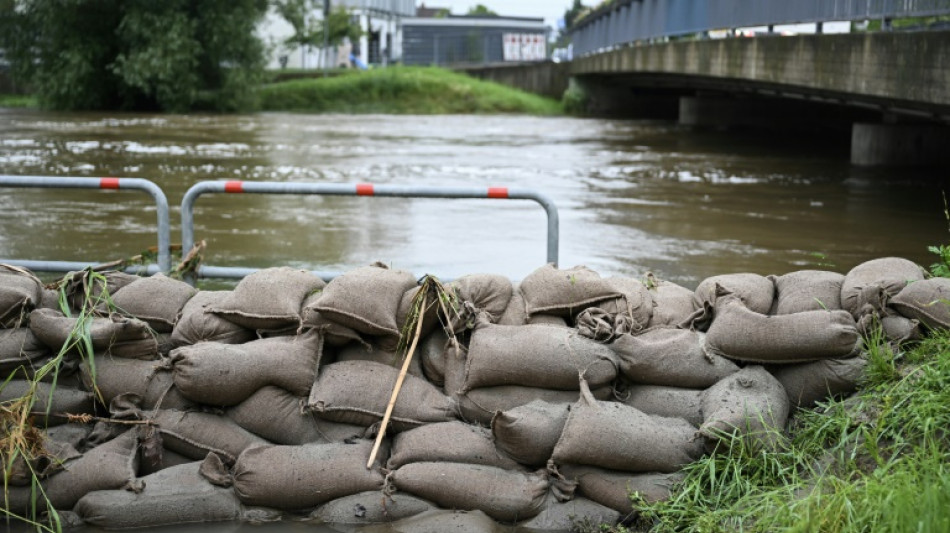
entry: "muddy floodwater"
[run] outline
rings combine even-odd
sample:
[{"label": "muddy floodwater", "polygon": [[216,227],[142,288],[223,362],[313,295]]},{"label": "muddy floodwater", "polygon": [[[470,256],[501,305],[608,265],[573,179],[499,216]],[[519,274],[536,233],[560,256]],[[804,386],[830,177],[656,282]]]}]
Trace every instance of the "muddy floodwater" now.
[{"label": "muddy floodwater", "polygon": [[[180,201],[190,185],[203,180],[255,180],[533,188],[551,197],[560,209],[560,265],[584,264],[604,274],[637,276],[649,271],[692,288],[707,275],[743,271],[767,274],[817,267],[844,271],[869,258],[897,254],[925,264],[933,261],[925,247],[950,240],[941,193],[944,184],[936,171],[862,169],[848,165],[846,149],[800,138],[715,131],[694,131],[664,122],[508,116],[367,116],[264,114],[234,116],[97,114],[66,114],[0,109],[0,174],[19,175],[142,177],[153,180],[165,191],[172,207],[172,242],[180,242]],[[378,260],[417,273],[453,277],[467,273],[493,272],[519,279],[545,262],[545,212],[531,201],[444,200],[219,194],[200,198],[195,211],[196,237],[208,241],[206,264],[259,267],[286,265],[338,272]],[[0,189],[0,258],[103,261],[132,256],[155,243],[155,213],[148,196],[135,192]]]}]

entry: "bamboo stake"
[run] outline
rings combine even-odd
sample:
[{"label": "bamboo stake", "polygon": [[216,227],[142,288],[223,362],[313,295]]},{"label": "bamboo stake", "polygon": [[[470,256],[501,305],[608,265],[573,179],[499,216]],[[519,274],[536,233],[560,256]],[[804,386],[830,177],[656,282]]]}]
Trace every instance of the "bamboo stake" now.
[{"label": "bamboo stake", "polygon": [[[377,437],[366,466],[367,470],[371,468],[380,447],[393,411],[395,403],[402,386],[412,358],[420,337],[424,311],[426,307],[427,290],[423,295],[421,309],[417,320],[416,329],[412,342],[399,374],[393,391],[378,432]],[[425,284],[422,289],[425,290]]]}]

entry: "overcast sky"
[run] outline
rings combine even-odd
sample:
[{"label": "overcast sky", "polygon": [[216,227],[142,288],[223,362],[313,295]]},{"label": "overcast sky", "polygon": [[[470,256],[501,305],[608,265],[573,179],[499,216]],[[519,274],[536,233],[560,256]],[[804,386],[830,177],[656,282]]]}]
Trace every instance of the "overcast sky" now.
[{"label": "overcast sky", "polygon": [[428,7],[445,7],[450,9],[453,14],[461,15],[466,13],[472,7],[480,3],[501,15],[508,16],[543,17],[547,25],[557,30],[557,20],[563,17],[564,12],[572,6],[574,0],[442,0],[426,0],[422,2],[417,0],[417,6],[423,3]]}]

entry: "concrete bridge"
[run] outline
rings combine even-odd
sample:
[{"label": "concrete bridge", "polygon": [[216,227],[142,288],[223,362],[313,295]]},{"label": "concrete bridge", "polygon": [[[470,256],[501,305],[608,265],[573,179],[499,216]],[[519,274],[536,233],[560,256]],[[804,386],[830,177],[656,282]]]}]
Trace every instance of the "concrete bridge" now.
[{"label": "concrete bridge", "polygon": [[[702,21],[675,28],[672,35],[656,35],[658,23],[644,26],[634,15],[637,4],[666,4],[669,9],[686,4],[681,0],[629,0],[617,2],[590,17],[573,35],[582,53],[569,63],[471,68],[472,74],[554,97],[570,83],[584,96],[588,112],[613,116],[675,118],[685,125],[704,127],[775,127],[794,130],[812,127],[850,129],[852,163],[860,165],[950,165],[950,30],[924,31],[884,31],[832,34],[778,35],[769,24],[757,36],[710,39]],[[950,13],[950,0],[905,0],[899,4],[914,14]],[[795,14],[795,22],[826,17],[823,10],[847,0],[823,0],[811,15]],[[746,0],[696,0],[693,5],[705,5],[707,18],[712,17],[708,7],[720,4],[741,4]],[[903,15],[904,11],[892,10],[884,15]],[[755,0],[757,6],[776,2]],[[882,27],[887,28],[891,19],[883,18]],[[851,0],[848,7],[863,3],[859,0]],[[887,0],[864,0],[883,5]]]}]

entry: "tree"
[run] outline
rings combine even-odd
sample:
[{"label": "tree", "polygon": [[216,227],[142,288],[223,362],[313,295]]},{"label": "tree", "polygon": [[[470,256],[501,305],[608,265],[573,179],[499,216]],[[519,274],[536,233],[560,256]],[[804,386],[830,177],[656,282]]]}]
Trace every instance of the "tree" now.
[{"label": "tree", "polygon": [[[275,10],[294,28],[294,34],[285,40],[285,44],[292,49],[303,46],[309,46],[322,47],[324,43],[324,22],[322,17],[317,17],[318,8],[322,13],[322,0],[274,0]],[[327,21],[329,28],[326,43],[331,46],[338,46],[346,37],[352,42],[358,40],[362,35],[362,31],[359,25],[353,22],[350,12],[344,6],[338,6],[330,11]]]},{"label": "tree", "polygon": [[481,4],[477,4],[469,9],[467,15],[474,16],[498,16],[498,14],[494,11]]},{"label": "tree", "polygon": [[572,6],[566,10],[563,16],[564,26],[560,28],[556,42],[556,46],[564,46],[570,42],[570,33],[576,23],[581,16],[589,10],[589,7],[583,5],[580,0],[574,0]]},{"label": "tree", "polygon": [[164,0],[160,2],[149,0],[3,0],[0,9],[0,43],[10,60],[14,76],[31,87],[44,107],[56,109],[127,109],[181,111],[192,109],[234,110],[249,108],[254,102],[253,91],[263,76],[264,46],[254,31],[267,10],[267,0]]}]

